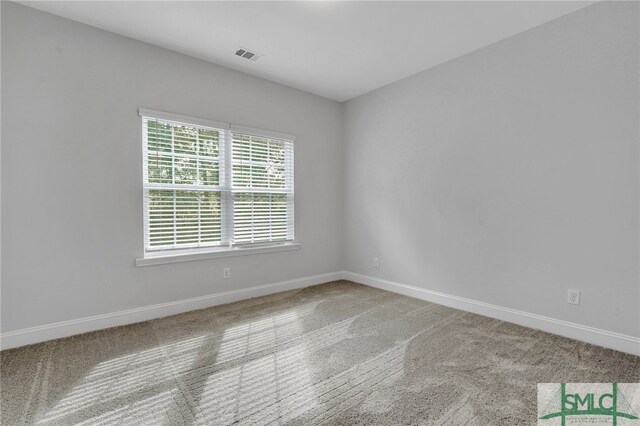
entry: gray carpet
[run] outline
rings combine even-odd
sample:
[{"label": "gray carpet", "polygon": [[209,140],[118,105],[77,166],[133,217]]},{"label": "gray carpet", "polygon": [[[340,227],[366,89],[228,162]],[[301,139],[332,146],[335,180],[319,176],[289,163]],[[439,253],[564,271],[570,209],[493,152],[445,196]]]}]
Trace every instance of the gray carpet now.
[{"label": "gray carpet", "polygon": [[536,423],[536,383],[543,382],[640,382],[640,358],[469,313],[343,281],[283,293],[1,352],[1,412],[3,425],[231,425],[315,425],[528,425]]}]

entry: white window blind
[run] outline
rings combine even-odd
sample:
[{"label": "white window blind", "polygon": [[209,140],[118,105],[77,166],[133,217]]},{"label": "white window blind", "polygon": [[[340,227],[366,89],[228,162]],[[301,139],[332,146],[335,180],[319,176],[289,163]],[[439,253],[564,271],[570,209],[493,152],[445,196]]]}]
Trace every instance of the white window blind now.
[{"label": "white window blind", "polygon": [[239,244],[293,240],[293,194],[293,143],[290,141],[232,132],[232,173],[234,232],[234,243]]},{"label": "white window blind", "polygon": [[234,131],[232,126],[162,113],[154,113],[141,110],[143,126],[144,234],[145,253],[169,250],[191,249],[206,247],[231,247],[237,245],[294,241],[294,198],[293,141],[272,133],[244,129]]}]

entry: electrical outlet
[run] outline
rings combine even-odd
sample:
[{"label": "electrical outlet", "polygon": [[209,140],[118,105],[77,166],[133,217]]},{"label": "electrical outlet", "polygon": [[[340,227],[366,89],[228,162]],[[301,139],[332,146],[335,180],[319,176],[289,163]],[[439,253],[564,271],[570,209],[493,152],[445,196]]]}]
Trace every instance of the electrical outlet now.
[{"label": "electrical outlet", "polygon": [[567,294],[567,303],[572,304],[579,305],[580,303],[580,294],[579,290],[568,289]]},{"label": "electrical outlet", "polygon": [[225,267],[223,271],[223,278],[227,279],[230,278],[231,274],[231,272],[229,267]]},{"label": "electrical outlet", "polygon": [[379,258],[375,257],[373,259],[373,266],[377,268],[381,267],[380,266],[380,262]]}]

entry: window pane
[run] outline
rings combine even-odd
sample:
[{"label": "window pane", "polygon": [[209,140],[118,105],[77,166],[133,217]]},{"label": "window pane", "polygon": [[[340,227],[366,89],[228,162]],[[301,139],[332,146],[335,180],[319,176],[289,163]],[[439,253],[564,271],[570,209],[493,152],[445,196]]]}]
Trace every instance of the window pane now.
[{"label": "window pane", "polygon": [[172,136],[171,125],[167,123],[160,122],[153,120],[147,120],[147,131],[148,149],[150,153],[171,153],[172,150],[171,145]]},{"label": "window pane", "polygon": [[174,158],[175,182],[177,184],[187,184],[191,185],[198,184],[197,171],[197,160],[189,158]]},{"label": "window pane", "polygon": [[199,160],[199,183],[203,185],[219,185],[219,164],[217,161]]},{"label": "window pane", "polygon": [[158,152],[153,153],[149,153],[148,162],[148,181],[152,183],[167,183],[169,184],[173,182],[173,173],[172,158],[169,156],[162,155]]},{"label": "window pane", "polygon": [[197,155],[198,146],[197,141],[197,130],[193,127],[178,125],[173,125],[174,133],[174,153],[179,154]]},{"label": "window pane", "polygon": [[220,192],[203,192],[201,195],[201,212],[200,216],[201,222],[201,242],[220,242],[221,238],[221,221],[220,198]]},{"label": "window pane", "polygon": [[234,243],[247,243],[277,241],[287,240],[288,235],[288,206],[289,202],[287,194],[251,193],[235,193],[234,198]]},{"label": "window pane", "polygon": [[173,195],[174,191],[149,191],[148,206],[149,216],[148,220],[149,230],[149,240],[151,246],[156,246],[169,244],[173,244],[174,234],[174,217],[173,206],[174,202]]},{"label": "window pane", "polygon": [[202,245],[209,245],[220,242],[221,230],[220,192],[179,191],[165,190],[148,190],[148,213],[149,243],[151,248],[184,247],[196,247]]},{"label": "window pane", "polygon": [[270,139],[244,135],[233,135],[233,159],[232,163],[233,171],[233,187],[252,188],[270,188],[281,189],[285,188],[286,152],[285,141],[274,140]]},{"label": "window pane", "polygon": [[214,157],[218,157],[219,153],[219,148],[220,136],[218,131],[211,129],[198,129],[199,135],[199,155],[203,156]]},{"label": "window pane", "polygon": [[147,165],[148,182],[159,184],[212,185],[219,185],[219,156],[221,136],[219,130],[203,128],[147,119],[146,124],[147,156]]}]

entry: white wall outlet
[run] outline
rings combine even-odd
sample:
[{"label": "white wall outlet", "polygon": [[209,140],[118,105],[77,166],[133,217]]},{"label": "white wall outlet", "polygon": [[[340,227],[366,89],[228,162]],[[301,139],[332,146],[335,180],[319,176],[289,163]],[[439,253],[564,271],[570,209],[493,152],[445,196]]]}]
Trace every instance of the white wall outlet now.
[{"label": "white wall outlet", "polygon": [[568,288],[567,295],[567,303],[572,304],[579,305],[580,303],[580,294],[579,290],[569,289]]},{"label": "white wall outlet", "polygon": [[377,268],[381,267],[380,266],[380,261],[378,257],[374,257],[373,260],[373,266]]},{"label": "white wall outlet", "polygon": [[227,279],[230,278],[231,274],[231,272],[229,267],[225,267],[223,271],[223,278]]}]

